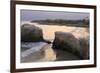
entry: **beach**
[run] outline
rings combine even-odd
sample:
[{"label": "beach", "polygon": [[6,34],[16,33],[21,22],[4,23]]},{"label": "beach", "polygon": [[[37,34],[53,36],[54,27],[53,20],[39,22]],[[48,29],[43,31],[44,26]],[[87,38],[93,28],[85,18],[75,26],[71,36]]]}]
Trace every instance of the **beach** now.
[{"label": "beach", "polygon": [[[31,62],[42,62],[53,61],[57,61],[72,60],[80,60],[80,58],[73,54],[69,52],[62,50],[58,49],[54,49],[52,48],[52,44],[45,44],[47,45],[43,45],[40,50],[37,51],[33,53],[31,53],[26,57],[21,57],[21,61],[22,63]],[[43,31],[43,37],[45,40],[49,40],[49,41],[53,42],[55,37],[55,32],[57,31],[66,32],[70,33],[69,32],[73,34],[77,39],[83,38],[87,38],[89,35],[89,31],[88,33],[87,28],[83,27],[75,27],[67,26],[53,25],[44,25],[36,23],[34,23],[26,22],[29,24],[34,25],[41,28]]]}]

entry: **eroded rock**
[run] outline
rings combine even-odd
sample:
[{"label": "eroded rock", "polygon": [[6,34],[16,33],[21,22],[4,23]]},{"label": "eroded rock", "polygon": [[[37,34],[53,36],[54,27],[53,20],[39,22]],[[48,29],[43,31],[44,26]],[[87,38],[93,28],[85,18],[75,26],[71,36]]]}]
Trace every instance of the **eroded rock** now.
[{"label": "eroded rock", "polygon": [[55,32],[55,38],[53,44],[53,48],[56,49],[62,49],[70,52],[73,53],[78,56],[82,57],[81,54],[81,53],[80,49],[81,51],[80,47],[80,43],[77,38],[75,38],[73,34],[69,33],[61,32]]},{"label": "eroded rock", "polygon": [[43,36],[42,29],[33,25],[27,24],[25,24],[21,26],[21,42],[38,42],[42,40],[43,40]]}]

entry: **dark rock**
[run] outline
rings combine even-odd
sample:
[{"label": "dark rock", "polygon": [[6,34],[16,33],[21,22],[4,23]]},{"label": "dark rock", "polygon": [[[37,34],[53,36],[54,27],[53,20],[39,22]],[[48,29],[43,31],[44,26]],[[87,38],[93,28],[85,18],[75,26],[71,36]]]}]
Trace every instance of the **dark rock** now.
[{"label": "dark rock", "polygon": [[52,42],[48,40],[45,40],[44,38],[43,42],[45,42],[49,44],[53,43]]},{"label": "dark rock", "polygon": [[53,44],[53,48],[56,49],[62,49],[70,52],[80,57],[81,58],[82,57],[81,54],[80,48],[80,44],[77,38],[74,37],[71,33],[59,32],[55,32],[55,38]]},{"label": "dark rock", "polygon": [[81,50],[81,52],[83,59],[89,59],[89,40],[85,38],[81,38],[79,39]]},{"label": "dark rock", "polygon": [[43,36],[42,29],[40,29],[40,28],[33,25],[27,24],[25,24],[21,26],[21,42],[35,42],[42,41],[43,40]]}]

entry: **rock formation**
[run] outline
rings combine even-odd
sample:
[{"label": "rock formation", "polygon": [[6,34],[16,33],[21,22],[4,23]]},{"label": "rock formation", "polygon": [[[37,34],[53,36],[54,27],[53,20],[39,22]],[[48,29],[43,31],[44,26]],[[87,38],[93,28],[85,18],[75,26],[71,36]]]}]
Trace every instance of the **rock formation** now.
[{"label": "rock formation", "polygon": [[82,57],[81,54],[80,43],[77,38],[74,37],[73,34],[69,33],[61,32],[55,32],[55,38],[53,44],[53,48],[56,49],[62,49],[70,52],[73,53],[81,58]]},{"label": "rock formation", "polygon": [[23,24],[21,27],[21,42],[38,42],[43,40],[43,36],[42,29],[33,25],[27,24]]}]

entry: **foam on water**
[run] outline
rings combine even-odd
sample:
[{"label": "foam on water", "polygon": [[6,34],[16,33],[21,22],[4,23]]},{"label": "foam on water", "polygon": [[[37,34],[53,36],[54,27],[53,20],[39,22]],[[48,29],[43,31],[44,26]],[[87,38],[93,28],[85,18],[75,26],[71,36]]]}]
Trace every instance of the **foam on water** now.
[{"label": "foam on water", "polygon": [[[43,48],[43,46],[45,46],[47,43],[44,42],[35,42],[35,43],[34,42],[28,43],[27,44],[25,43],[25,44],[23,43],[23,47],[29,47],[29,50],[26,50],[26,51],[21,52],[21,55],[22,57],[25,57],[33,53],[38,51]],[[25,45],[26,44],[26,45]]]}]

